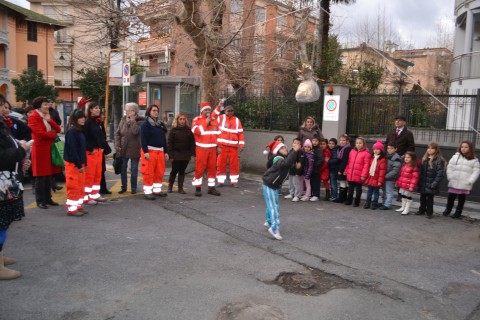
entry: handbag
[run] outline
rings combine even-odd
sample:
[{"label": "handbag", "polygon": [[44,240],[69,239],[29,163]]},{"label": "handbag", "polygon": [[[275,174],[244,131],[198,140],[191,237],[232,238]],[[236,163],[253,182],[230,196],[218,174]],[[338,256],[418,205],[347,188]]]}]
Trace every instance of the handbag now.
[{"label": "handbag", "polygon": [[123,162],[122,158],[118,153],[114,153],[113,156],[113,161],[114,173],[116,174],[120,174],[122,169],[122,162]]},{"label": "handbag", "polygon": [[53,165],[62,167],[65,166],[63,156],[64,158],[64,142],[58,138],[57,138],[53,144],[52,143],[51,154],[51,160]]},{"label": "handbag", "polygon": [[12,202],[21,198],[24,189],[22,183],[19,181],[17,172],[18,166],[18,162],[15,172],[9,171],[0,171],[0,203],[4,204],[5,203]]}]

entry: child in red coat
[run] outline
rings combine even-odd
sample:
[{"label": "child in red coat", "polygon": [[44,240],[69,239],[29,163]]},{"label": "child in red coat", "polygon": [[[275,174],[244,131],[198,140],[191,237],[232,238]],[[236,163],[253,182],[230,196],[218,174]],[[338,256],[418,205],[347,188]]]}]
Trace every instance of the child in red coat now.
[{"label": "child in red coat", "polygon": [[330,186],[329,182],[330,172],[328,165],[328,161],[330,160],[331,156],[331,152],[328,146],[328,139],[321,139],[320,142],[320,146],[322,150],[324,158],[324,161],[320,169],[320,180],[324,183],[326,192],[326,195],[324,199],[325,201],[329,201],[330,199]]},{"label": "child in red coat", "polygon": [[[358,137],[355,142],[355,149],[351,150],[349,155],[349,159],[348,164],[345,170],[345,173],[347,177],[348,185],[348,193],[347,200],[344,205],[352,205],[352,201],[354,207],[358,207],[360,202],[362,191],[362,185],[368,177],[368,173],[370,165],[370,159],[371,157],[364,138]],[[355,201],[353,201],[354,191],[355,193]]]},{"label": "child in red coat", "polygon": [[419,179],[419,171],[417,163],[416,156],[414,152],[409,151],[404,154],[404,164],[401,169],[399,177],[396,182],[396,186],[400,188],[399,192],[402,196],[402,204],[401,208],[395,211],[399,212],[404,215],[408,215],[409,213],[412,201],[412,194],[417,186]]},{"label": "child in red coat", "polygon": [[[384,151],[384,146],[381,140],[377,140],[377,141],[373,146],[373,154],[370,161],[370,167],[368,177],[365,183],[368,187],[368,191],[365,206],[364,204],[364,209],[369,209],[371,205],[371,210],[376,210],[378,207],[379,190],[384,184],[387,167],[387,162]],[[373,195],[373,201],[371,200]]]}]

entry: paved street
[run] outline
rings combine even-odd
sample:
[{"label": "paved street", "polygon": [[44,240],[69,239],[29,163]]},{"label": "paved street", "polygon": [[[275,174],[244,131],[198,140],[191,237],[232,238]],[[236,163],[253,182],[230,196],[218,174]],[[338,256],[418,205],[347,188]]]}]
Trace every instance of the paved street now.
[{"label": "paved street", "polygon": [[[109,172],[108,179],[114,193],[108,203],[86,208],[91,212],[82,218],[66,217],[64,207],[54,207],[47,210],[36,209],[30,190],[26,191],[27,217],[11,226],[5,249],[5,254],[19,259],[14,268],[24,274],[17,280],[0,282],[0,319],[307,319],[480,319],[480,223],[470,219],[458,221],[437,215],[431,220],[412,215],[403,216],[393,211],[366,210],[327,202],[293,202],[281,199],[282,241],[273,240],[263,226],[265,208],[258,176],[243,178],[239,189],[228,187],[219,188],[223,195],[218,197],[205,194],[200,198],[194,197],[192,187],[188,188],[186,196],[176,193],[154,201],[145,200],[141,194],[118,197],[118,177]],[[64,202],[65,194],[63,190],[55,194],[55,200]],[[294,272],[289,283],[285,274],[276,282],[277,275]]]}]

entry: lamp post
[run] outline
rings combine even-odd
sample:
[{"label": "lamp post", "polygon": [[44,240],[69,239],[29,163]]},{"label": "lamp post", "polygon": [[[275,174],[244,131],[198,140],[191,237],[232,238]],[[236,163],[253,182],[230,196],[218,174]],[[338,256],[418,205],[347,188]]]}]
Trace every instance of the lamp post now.
[{"label": "lamp post", "polygon": [[[74,69],[73,62],[73,49],[71,46],[70,50],[69,55],[70,53],[70,90],[72,106],[73,107],[74,102],[73,95],[74,97],[73,79],[73,67]],[[61,55],[59,59],[63,61],[66,60],[62,52]]]}]

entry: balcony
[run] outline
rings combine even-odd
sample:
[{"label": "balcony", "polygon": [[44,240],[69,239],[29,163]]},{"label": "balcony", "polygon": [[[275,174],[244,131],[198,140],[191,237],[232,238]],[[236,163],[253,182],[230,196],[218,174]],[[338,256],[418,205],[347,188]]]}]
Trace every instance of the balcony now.
[{"label": "balcony", "polygon": [[9,31],[4,30],[0,30],[0,44],[7,45],[7,46],[9,45],[8,32]]},{"label": "balcony", "polygon": [[7,68],[0,68],[0,81],[10,81],[10,70]]},{"label": "balcony", "polygon": [[473,52],[461,55],[454,58],[451,67],[451,80],[454,81],[470,79],[480,79],[480,51]]},{"label": "balcony", "polygon": [[159,38],[153,38],[142,40],[137,42],[136,53],[137,56],[143,56],[156,54],[165,52],[167,46],[171,53],[175,51],[175,43],[171,37],[163,37]]},{"label": "balcony", "polygon": [[73,80],[73,82],[69,79],[55,79],[55,83],[54,81],[55,87],[60,88],[76,88],[77,86],[75,82],[75,80]]},{"label": "balcony", "polygon": [[457,13],[459,9],[464,8],[468,8],[469,3],[474,2],[476,1],[474,0],[455,0],[455,8],[454,12],[456,16],[458,15]]}]

